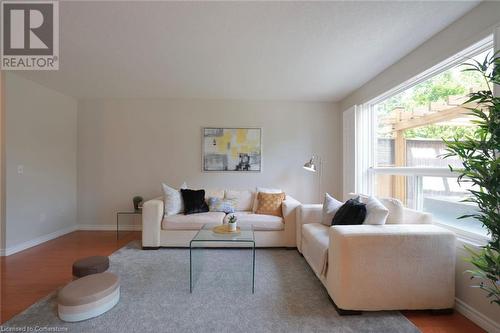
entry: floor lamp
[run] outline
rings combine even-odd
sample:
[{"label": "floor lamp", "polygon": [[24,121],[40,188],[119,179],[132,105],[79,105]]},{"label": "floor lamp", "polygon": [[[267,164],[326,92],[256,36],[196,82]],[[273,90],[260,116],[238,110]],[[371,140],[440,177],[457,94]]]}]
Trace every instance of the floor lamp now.
[{"label": "floor lamp", "polygon": [[321,193],[321,185],[322,165],[321,160],[318,156],[314,155],[310,158],[310,160],[306,162],[303,166],[304,169],[311,172],[319,174],[318,175],[318,198],[320,204],[322,202]]}]

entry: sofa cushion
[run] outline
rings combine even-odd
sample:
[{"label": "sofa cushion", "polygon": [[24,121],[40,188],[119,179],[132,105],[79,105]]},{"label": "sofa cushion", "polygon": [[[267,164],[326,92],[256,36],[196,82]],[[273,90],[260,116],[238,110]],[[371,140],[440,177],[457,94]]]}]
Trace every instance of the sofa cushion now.
[{"label": "sofa cushion", "polygon": [[253,205],[255,196],[255,192],[248,190],[236,191],[238,190],[227,190],[226,189],[224,198],[227,199],[233,199],[237,200],[236,211],[250,211],[253,209]]},{"label": "sofa cushion", "polygon": [[343,204],[343,203],[337,200],[333,197],[327,193],[325,193],[322,215],[322,219],[321,223],[325,225],[326,226],[331,226],[334,215]]},{"label": "sofa cushion", "polygon": [[329,242],[329,229],[331,228],[319,223],[310,223],[302,225],[302,253],[314,271],[319,275],[326,275],[327,269],[328,258],[327,258]]},{"label": "sofa cushion", "polygon": [[207,200],[211,197],[222,199],[224,198],[225,192],[223,189],[205,189],[205,199]]},{"label": "sofa cushion", "polygon": [[208,212],[209,210],[208,206],[205,200],[205,191],[203,190],[180,189],[181,193],[184,203],[184,214],[187,215],[199,213]]},{"label": "sofa cushion", "polygon": [[[406,224],[405,219],[404,212],[405,208],[403,204],[400,200],[395,198],[386,197],[384,198],[377,198],[382,204],[385,207],[389,210],[389,214],[386,220],[385,224]],[[352,198],[358,197],[362,203],[367,203],[369,196],[361,194],[349,193],[349,196]]]},{"label": "sofa cushion", "polygon": [[209,207],[209,211],[214,212],[234,213],[237,203],[236,199],[222,199],[214,197],[210,197],[207,201]]},{"label": "sofa cushion", "polygon": [[201,213],[187,215],[181,214],[167,216],[163,219],[162,224],[162,230],[196,230],[200,229],[203,225],[209,223],[218,224],[222,224],[223,221],[226,214],[222,212],[207,212]]},{"label": "sofa cushion", "polygon": [[380,202],[389,210],[389,214],[386,221],[386,224],[403,224],[404,222],[404,207],[403,203],[399,200],[395,198],[380,198]]},{"label": "sofa cushion", "polygon": [[258,201],[258,205],[255,213],[267,215],[282,216],[282,204],[286,197],[285,193],[267,193],[259,192],[257,195]]},{"label": "sofa cushion", "polygon": [[382,225],[386,223],[387,218],[389,214],[389,210],[376,198],[372,196],[369,196],[365,203],[366,205],[366,217],[363,224],[376,225]]},{"label": "sofa cushion", "polygon": [[282,217],[274,216],[271,215],[255,214],[251,212],[235,212],[237,213],[227,215],[224,220],[224,223],[226,223],[231,215],[237,216],[237,222],[239,226],[253,226],[254,231],[279,231],[284,229],[284,222]]},{"label": "sofa cushion", "polygon": [[[173,215],[178,214],[184,212],[184,205],[181,193],[179,189],[174,188],[162,183],[162,188],[164,195],[163,194],[164,210],[164,215]],[[187,184],[184,182],[180,188],[185,189],[187,188]]]},{"label": "sofa cushion", "polygon": [[346,201],[338,210],[335,214],[331,225],[358,225],[363,223],[365,219],[366,215],[366,204],[360,202],[357,197]]},{"label": "sofa cushion", "polygon": [[258,205],[258,193],[280,193],[285,192],[280,189],[276,189],[268,188],[257,187],[255,193],[253,207],[253,211],[254,213],[257,209]]}]

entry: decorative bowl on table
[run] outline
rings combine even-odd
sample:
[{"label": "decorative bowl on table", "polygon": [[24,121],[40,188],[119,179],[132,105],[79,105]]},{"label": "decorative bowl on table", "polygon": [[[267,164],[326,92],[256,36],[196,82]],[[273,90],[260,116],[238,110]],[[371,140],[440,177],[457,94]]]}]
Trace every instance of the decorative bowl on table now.
[{"label": "decorative bowl on table", "polygon": [[229,224],[225,224],[216,226],[212,229],[213,231],[214,232],[220,234],[236,234],[241,232],[241,231],[240,227],[236,227],[236,229],[235,230],[231,230]]}]

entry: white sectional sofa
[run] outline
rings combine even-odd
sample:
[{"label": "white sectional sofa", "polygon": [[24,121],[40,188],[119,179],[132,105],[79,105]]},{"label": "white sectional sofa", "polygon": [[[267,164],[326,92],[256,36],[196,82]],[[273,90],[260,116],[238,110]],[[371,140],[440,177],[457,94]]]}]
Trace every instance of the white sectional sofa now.
[{"label": "white sectional sofa", "polygon": [[298,209],[297,224],[297,247],[325,287],[340,314],[352,314],[364,311],[417,309],[447,310],[453,308],[455,296],[455,234],[445,229],[432,224],[432,217],[428,214],[404,208],[402,224],[327,226],[320,223],[322,218],[322,205],[303,205]]},{"label": "white sectional sofa", "polygon": [[[228,217],[224,212],[211,212],[187,215],[181,214],[164,216],[164,203],[162,197],[147,201],[143,205],[142,245],[144,249],[153,249],[161,247],[189,247],[189,243],[204,224],[223,224]],[[257,214],[253,213],[255,192],[247,190],[240,191],[236,190],[208,190],[205,197],[230,197],[236,199],[238,203],[237,210],[234,214],[238,219],[238,226],[252,225],[254,229],[256,247],[296,247],[296,209],[300,206],[300,202],[288,195],[282,205],[282,217]]]}]

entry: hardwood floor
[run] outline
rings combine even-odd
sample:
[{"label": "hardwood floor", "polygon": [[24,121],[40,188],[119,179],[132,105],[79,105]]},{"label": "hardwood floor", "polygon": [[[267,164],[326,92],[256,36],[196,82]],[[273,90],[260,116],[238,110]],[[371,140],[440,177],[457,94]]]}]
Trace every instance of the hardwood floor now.
[{"label": "hardwood floor", "polygon": [[466,333],[487,332],[456,311],[450,315],[433,315],[426,311],[402,311],[402,313],[420,329],[424,333],[446,333],[450,332],[457,333]]},{"label": "hardwood floor", "polygon": [[[112,231],[76,231],[40,245],[10,256],[0,258],[1,282],[0,323],[3,323],[39,300],[72,280],[71,266],[74,261],[79,258],[92,255],[109,255],[134,239],[140,239],[140,232],[122,232],[118,241],[116,237],[116,233]],[[426,311],[404,311],[403,314],[410,320],[424,333],[467,333],[486,332],[457,312],[451,315],[433,315]]]},{"label": "hardwood floor", "polygon": [[72,280],[72,264],[76,259],[93,255],[109,255],[129,242],[134,239],[140,239],[140,232],[122,232],[118,241],[114,231],[77,231],[7,257],[1,257],[1,299],[0,322],[3,323],[29,306]]}]

